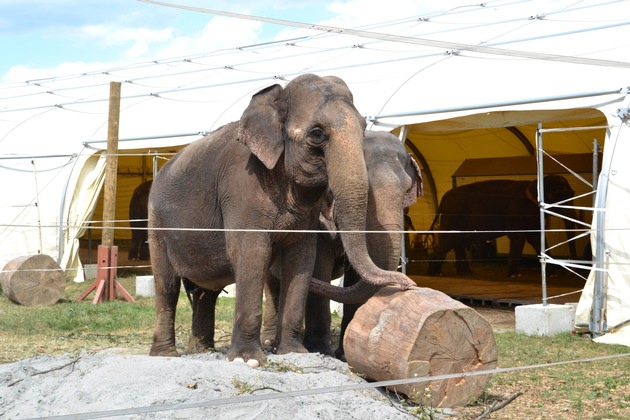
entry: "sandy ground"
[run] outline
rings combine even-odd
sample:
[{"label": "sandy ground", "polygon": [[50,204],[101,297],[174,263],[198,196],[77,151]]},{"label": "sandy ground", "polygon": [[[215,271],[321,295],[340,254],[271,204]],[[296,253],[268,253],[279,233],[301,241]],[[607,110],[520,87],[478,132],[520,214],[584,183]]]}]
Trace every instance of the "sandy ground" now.
[{"label": "sandy ground", "polygon": [[[104,353],[38,357],[0,366],[0,418],[17,419],[59,416],[74,418],[210,419],[361,419],[374,418],[377,414],[379,419],[405,419],[413,417],[405,406],[376,389],[370,389],[312,394],[314,390],[367,383],[363,379],[350,373],[347,364],[335,359],[315,354],[270,355],[267,367],[254,369],[243,363],[228,363],[222,353],[209,353],[172,358],[117,353],[110,351]],[[312,395],[277,398],[284,391],[307,391]]]}]

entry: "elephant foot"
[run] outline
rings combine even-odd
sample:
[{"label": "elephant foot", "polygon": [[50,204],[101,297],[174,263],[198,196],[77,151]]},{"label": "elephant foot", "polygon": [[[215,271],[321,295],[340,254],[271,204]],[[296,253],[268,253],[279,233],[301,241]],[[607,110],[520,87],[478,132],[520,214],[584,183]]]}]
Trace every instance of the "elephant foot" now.
[{"label": "elephant foot", "polygon": [[337,348],[338,349],[334,352],[334,356],[338,359],[344,362],[347,362],[343,348],[341,346]]},{"label": "elephant foot", "polygon": [[319,341],[309,341],[311,342],[305,340],[304,346],[309,352],[314,353],[318,353],[329,356],[336,357],[334,352],[328,343],[328,340]]},{"label": "elephant foot", "polygon": [[208,342],[201,340],[197,339],[193,337],[190,341],[187,349],[189,353],[204,353],[210,351],[214,351],[215,347],[213,342]]},{"label": "elephant foot", "polygon": [[176,351],[175,346],[167,345],[159,345],[153,344],[150,351],[149,356],[170,357],[180,357],[179,353]]},{"label": "elephant foot", "polygon": [[282,355],[280,354],[297,353],[308,353],[307,349],[300,343],[298,342],[293,342],[289,343],[281,343],[278,347],[276,353],[277,354]]},{"label": "elephant foot", "polygon": [[233,362],[240,362],[245,363],[252,367],[259,367],[266,361],[266,357],[260,346],[254,346],[250,347],[246,346],[239,346],[232,345],[229,350],[227,354],[227,360]]}]

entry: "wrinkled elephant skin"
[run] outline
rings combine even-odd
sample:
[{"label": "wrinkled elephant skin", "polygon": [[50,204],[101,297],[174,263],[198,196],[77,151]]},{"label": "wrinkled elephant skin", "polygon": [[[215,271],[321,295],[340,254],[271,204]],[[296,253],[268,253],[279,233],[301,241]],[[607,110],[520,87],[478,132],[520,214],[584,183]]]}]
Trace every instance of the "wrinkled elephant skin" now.
[{"label": "wrinkled elephant skin", "polygon": [[[455,249],[456,267],[458,274],[472,273],[466,258],[465,247],[475,241],[481,241],[507,235],[510,241],[507,275],[511,277],[518,275],[518,267],[526,241],[532,245],[538,255],[540,255],[540,213],[537,201],[537,181],[491,180],[459,186],[447,192],[442,199],[432,228],[441,232],[437,236],[437,244],[429,264],[429,275],[441,275],[441,266],[448,251]],[[574,193],[564,177],[557,175],[544,176],[545,203],[554,203],[572,198]],[[568,239],[573,239],[575,223],[565,219]],[[575,212],[570,209],[558,209],[560,213],[575,219]],[[574,241],[570,241],[571,258],[576,258],[575,245]],[[454,234],[447,231],[459,231]],[[477,230],[481,233],[471,233]]]},{"label": "wrinkled elephant skin", "polygon": [[[368,251],[376,265],[386,270],[397,270],[400,260],[401,234],[403,219],[402,213],[404,208],[413,204],[422,193],[422,180],[419,167],[398,138],[388,133],[366,131],[363,149],[369,179],[366,231],[390,231],[386,233],[372,233],[367,236]],[[316,262],[313,281],[321,285],[318,291],[329,296],[308,293],[305,321],[304,344],[309,351],[332,355],[333,351],[330,346],[330,297],[340,300],[349,298],[356,303],[344,304],[339,347],[335,352],[337,357],[343,358],[343,338],[346,328],[359,306],[381,288],[360,281],[355,288],[348,288],[359,281],[360,277],[344,257],[344,249],[341,242],[334,234],[320,233],[318,237]],[[278,294],[277,282],[272,278],[265,291],[266,297],[264,326],[262,340],[268,345],[273,345],[275,332],[275,306]],[[330,285],[331,279],[337,278],[344,274],[344,288],[338,288]],[[322,230],[336,229],[335,224],[329,225],[324,217],[320,217]],[[361,289],[353,292],[359,285]]]},{"label": "wrinkled elephant skin", "polygon": [[[282,271],[278,310],[278,353],[305,352],[300,337],[306,299],[315,258],[317,235],[299,231],[316,229],[323,195],[330,187],[343,230],[363,230],[367,201],[367,176],[362,150],[365,122],[354,106],[351,92],[339,78],[301,75],[284,87],[274,85],[255,94],[240,120],[226,125],[183,149],[162,168],[154,180],[149,201],[149,242],[155,279],[157,321],[150,355],[177,355],[175,347],[174,318],[182,277],[201,290],[217,293],[228,284],[236,283],[236,300],[233,333],[228,358],[260,364],[265,358],[260,342],[263,287],[269,275],[271,264],[279,264]],[[353,247],[350,256],[372,280],[407,285],[409,279],[378,269],[369,257],[364,234],[347,240]],[[214,325],[196,325],[193,337],[208,348],[214,346]],[[209,298],[205,310],[214,312],[214,298]],[[277,230],[293,230],[284,234]]]}]

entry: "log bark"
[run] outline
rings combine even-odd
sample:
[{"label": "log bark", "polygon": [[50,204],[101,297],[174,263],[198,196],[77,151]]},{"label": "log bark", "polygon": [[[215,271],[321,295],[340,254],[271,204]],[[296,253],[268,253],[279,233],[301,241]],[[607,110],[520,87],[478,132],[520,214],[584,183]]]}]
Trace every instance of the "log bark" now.
[{"label": "log bark", "polygon": [[0,275],[0,282],[4,295],[15,303],[26,306],[55,304],[63,295],[66,285],[64,272],[54,259],[47,255],[39,254],[38,255],[22,256],[8,262]]},{"label": "log bark", "polygon": [[[381,290],[357,311],[346,332],[344,340],[345,355],[351,369],[356,373],[364,375],[370,380],[379,381],[403,379],[492,369],[496,368],[498,353],[492,327],[488,321],[471,308],[449,297],[443,293],[429,288],[413,288],[404,292],[394,287],[386,287]],[[460,378],[438,380],[393,386],[389,390],[404,394],[415,403],[437,407],[452,407],[464,405],[478,398],[482,393],[491,375],[479,375]]]}]

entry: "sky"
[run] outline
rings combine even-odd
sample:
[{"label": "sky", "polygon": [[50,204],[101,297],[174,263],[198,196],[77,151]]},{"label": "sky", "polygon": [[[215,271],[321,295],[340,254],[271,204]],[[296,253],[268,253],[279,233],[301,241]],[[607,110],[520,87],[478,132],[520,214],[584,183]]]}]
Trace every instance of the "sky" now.
[{"label": "sky", "polygon": [[[46,76],[67,74],[106,67],[111,64],[134,63],[149,59],[162,59],[262,42],[292,37],[296,30],[282,26],[188,11],[132,0],[0,0],[0,82],[18,82]],[[218,0],[165,0],[171,3],[307,23],[323,23],[334,26],[354,27],[414,13],[423,8],[430,8],[432,1],[392,0],[386,2],[379,0],[304,0],[293,2],[282,0]]]}]

